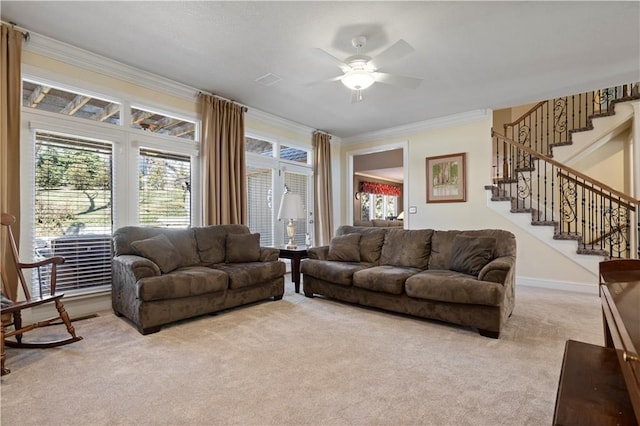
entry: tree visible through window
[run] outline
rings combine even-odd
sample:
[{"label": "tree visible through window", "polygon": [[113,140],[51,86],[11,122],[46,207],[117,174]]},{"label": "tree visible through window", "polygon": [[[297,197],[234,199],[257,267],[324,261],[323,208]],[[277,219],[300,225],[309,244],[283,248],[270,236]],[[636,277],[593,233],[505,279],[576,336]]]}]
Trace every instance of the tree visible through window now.
[{"label": "tree visible through window", "polygon": [[112,143],[50,133],[36,132],[35,179],[35,257],[65,256],[65,263],[58,268],[57,289],[64,290],[109,285],[111,280],[112,185]]},{"label": "tree visible through window", "polygon": [[191,164],[189,156],[179,155],[141,148],[139,158],[139,220],[140,224],[149,226],[186,227],[190,226],[191,210]]}]

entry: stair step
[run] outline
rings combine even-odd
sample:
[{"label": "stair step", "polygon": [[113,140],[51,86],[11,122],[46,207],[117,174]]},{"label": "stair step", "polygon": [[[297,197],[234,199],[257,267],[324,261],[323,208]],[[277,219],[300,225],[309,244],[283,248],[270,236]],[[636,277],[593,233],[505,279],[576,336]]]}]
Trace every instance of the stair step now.
[{"label": "stair step", "polygon": [[588,255],[605,256],[605,257],[609,255],[609,254],[606,250],[596,249],[583,248],[579,247],[577,250],[577,254]]}]

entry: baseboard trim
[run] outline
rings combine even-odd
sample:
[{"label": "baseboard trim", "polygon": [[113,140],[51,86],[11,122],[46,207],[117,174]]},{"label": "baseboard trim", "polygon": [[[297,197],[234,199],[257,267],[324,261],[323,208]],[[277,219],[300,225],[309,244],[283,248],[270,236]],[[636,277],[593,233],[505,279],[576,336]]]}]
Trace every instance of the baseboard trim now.
[{"label": "baseboard trim", "polygon": [[516,279],[516,285],[521,286],[541,288],[556,290],[573,292],[594,295],[599,295],[597,283],[586,283],[562,281],[556,281],[552,280],[518,276]]}]

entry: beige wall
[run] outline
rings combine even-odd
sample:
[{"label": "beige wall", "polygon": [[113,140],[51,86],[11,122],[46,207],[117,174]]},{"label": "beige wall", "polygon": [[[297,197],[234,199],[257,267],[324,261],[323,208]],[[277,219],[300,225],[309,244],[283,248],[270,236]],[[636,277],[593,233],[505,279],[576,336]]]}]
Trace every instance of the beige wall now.
[{"label": "beige wall", "polygon": [[72,84],[87,88],[87,83],[92,90],[102,90],[107,95],[118,95],[126,93],[128,98],[133,98],[142,102],[146,102],[150,105],[160,105],[169,106],[174,110],[194,115],[199,112],[196,100],[196,91],[194,90],[192,99],[187,99],[165,93],[95,72],[54,59],[26,50],[23,55],[23,63],[26,67],[26,73],[31,66],[43,70],[61,83]]},{"label": "beige wall", "polygon": [[[341,178],[343,182],[352,177],[347,176],[347,159],[350,151],[373,150],[378,146],[408,141],[409,156],[409,180],[405,184],[405,194],[408,206],[416,206],[417,214],[409,214],[405,210],[405,222],[409,228],[462,229],[494,228],[507,229],[516,235],[518,247],[517,276],[552,282],[562,281],[598,285],[593,275],[563,256],[492,210],[487,205],[487,193],[483,186],[491,183],[491,150],[492,142],[490,134],[492,123],[491,117],[471,122],[426,130],[408,135],[379,139],[373,138],[369,141],[342,147]],[[459,152],[465,152],[467,156],[467,201],[462,203],[448,203],[426,204],[425,157]],[[342,221],[346,223],[346,202],[352,203],[344,188],[341,195]]]}]

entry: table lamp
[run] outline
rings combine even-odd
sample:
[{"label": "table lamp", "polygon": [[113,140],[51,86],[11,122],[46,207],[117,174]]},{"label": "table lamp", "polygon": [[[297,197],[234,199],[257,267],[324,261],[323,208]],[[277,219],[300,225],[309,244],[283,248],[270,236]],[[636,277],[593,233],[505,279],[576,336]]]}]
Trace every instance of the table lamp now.
[{"label": "table lamp", "polygon": [[294,241],[294,237],[296,232],[296,227],[295,220],[305,218],[305,213],[301,195],[287,191],[283,193],[278,214],[278,220],[286,219],[288,220],[287,227],[287,234],[289,238],[289,242],[286,246],[287,249],[296,249],[297,247]]}]

